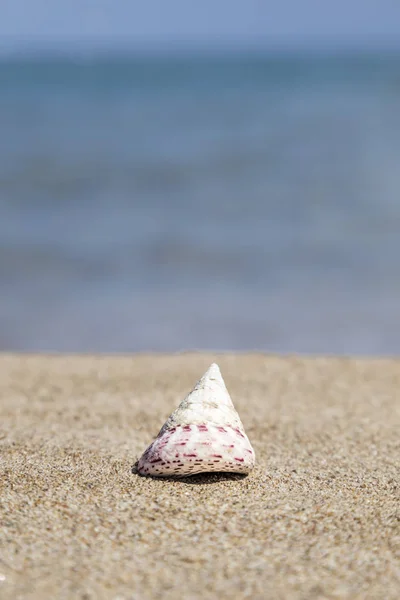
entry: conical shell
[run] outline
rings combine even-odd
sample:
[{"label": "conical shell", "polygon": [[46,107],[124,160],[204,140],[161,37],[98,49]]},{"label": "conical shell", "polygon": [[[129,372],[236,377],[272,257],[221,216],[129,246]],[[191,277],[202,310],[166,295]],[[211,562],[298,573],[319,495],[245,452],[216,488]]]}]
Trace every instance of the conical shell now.
[{"label": "conical shell", "polygon": [[178,477],[208,472],[222,472],[247,473],[254,467],[255,455],[238,414],[235,409],[220,372],[219,366],[213,363],[194,388],[167,420],[154,441],[147,449],[139,460],[137,466],[138,471],[141,475],[159,477]]}]

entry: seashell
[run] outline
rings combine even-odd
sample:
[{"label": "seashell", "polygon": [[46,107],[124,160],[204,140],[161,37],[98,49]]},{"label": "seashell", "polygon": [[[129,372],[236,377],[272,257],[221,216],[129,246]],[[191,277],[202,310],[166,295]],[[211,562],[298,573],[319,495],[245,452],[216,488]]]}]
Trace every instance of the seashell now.
[{"label": "seashell", "polygon": [[247,474],[255,465],[255,455],[238,414],[235,409],[217,364],[212,364],[193,389],[168,419],[153,442],[142,455],[137,464],[137,470],[140,475],[158,477],[180,477],[209,472],[227,472]]}]

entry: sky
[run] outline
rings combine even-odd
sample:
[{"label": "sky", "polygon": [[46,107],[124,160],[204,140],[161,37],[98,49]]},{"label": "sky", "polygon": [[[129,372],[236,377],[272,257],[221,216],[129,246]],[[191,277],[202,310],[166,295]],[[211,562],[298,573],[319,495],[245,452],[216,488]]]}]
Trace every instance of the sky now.
[{"label": "sky", "polygon": [[217,44],[234,45],[289,46],[299,44],[314,44],[379,45],[400,46],[400,0],[252,0],[0,0],[0,47],[64,45],[73,42],[97,46],[123,46],[146,47],[166,46],[172,44],[213,45]]}]

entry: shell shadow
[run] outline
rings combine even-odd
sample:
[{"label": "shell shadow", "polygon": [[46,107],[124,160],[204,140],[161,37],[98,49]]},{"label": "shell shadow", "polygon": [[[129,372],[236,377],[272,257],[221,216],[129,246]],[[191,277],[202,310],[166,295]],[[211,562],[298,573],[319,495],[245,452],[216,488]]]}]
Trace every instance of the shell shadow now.
[{"label": "shell shadow", "polygon": [[184,477],[169,476],[161,477],[144,476],[139,473],[137,469],[137,462],[131,468],[131,473],[140,477],[144,477],[162,482],[166,481],[191,485],[208,485],[217,483],[223,481],[240,481],[246,478],[249,474],[224,472],[218,472],[200,473]]}]

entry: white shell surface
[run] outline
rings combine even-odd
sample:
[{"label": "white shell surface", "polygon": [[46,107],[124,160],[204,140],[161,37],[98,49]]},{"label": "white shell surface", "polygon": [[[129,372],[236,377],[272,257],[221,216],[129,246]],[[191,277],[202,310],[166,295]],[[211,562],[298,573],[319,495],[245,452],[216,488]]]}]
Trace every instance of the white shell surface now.
[{"label": "white shell surface", "polygon": [[209,472],[222,472],[247,473],[254,467],[255,459],[254,451],[248,439],[238,414],[235,409],[217,365],[213,363],[194,388],[171,415],[162,428],[156,439],[147,449],[138,462],[138,472],[142,475],[160,477],[172,476],[177,477]]}]

